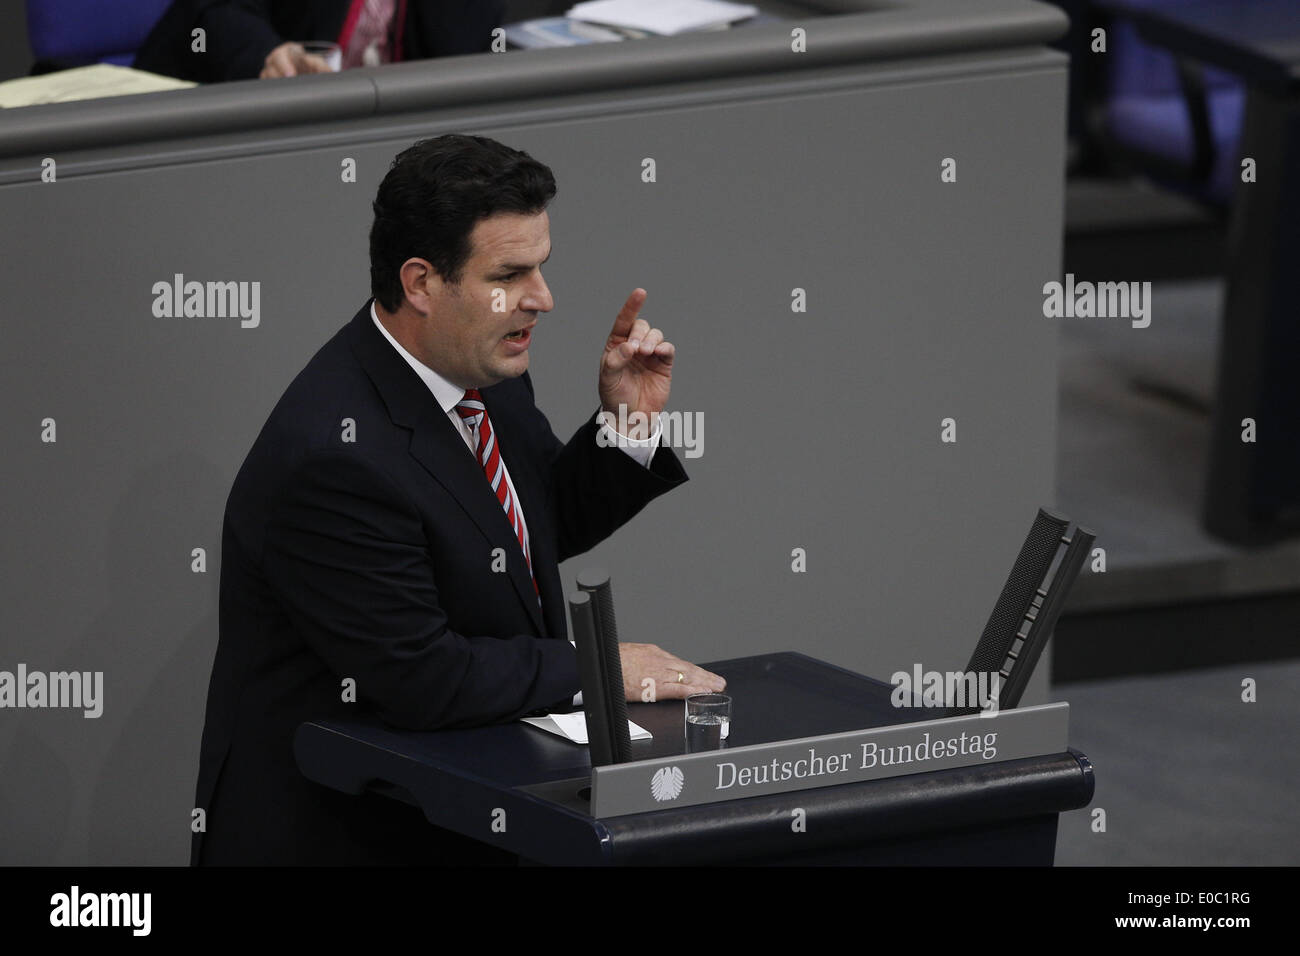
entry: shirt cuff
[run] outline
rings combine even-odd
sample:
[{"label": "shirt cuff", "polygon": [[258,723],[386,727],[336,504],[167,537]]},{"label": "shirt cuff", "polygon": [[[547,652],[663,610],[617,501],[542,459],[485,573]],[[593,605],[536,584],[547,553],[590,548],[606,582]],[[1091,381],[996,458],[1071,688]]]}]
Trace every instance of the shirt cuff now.
[{"label": "shirt cuff", "polygon": [[653,434],[648,439],[634,439],[621,434],[613,426],[614,416],[602,410],[597,413],[596,421],[599,426],[597,441],[601,447],[616,446],[644,467],[649,468],[651,464],[662,434],[662,424],[659,414],[655,413],[655,426]]}]

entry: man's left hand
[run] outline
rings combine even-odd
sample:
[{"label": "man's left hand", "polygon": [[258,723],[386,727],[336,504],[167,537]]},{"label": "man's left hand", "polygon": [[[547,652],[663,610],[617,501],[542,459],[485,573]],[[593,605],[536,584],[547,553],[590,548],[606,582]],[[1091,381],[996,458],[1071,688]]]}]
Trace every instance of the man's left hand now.
[{"label": "man's left hand", "polygon": [[663,333],[638,315],[648,295],[644,289],[636,288],[619,312],[605,346],[601,364],[598,387],[603,410],[617,417],[620,405],[626,406],[629,417],[636,412],[642,413],[648,429],[644,434],[627,435],[633,438],[648,438],[652,432],[656,416],[666,406],[671,386],[671,370],[676,348],[664,338]]}]

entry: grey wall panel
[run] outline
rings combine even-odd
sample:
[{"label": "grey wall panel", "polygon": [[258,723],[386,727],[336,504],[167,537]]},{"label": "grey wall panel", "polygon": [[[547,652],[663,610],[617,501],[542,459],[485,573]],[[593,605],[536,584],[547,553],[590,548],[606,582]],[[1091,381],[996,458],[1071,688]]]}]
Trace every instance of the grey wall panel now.
[{"label": "grey wall panel", "polygon": [[[1065,74],[1059,59],[1037,66],[905,82],[844,84],[774,96],[749,96],[744,83],[714,83],[719,100],[535,122],[459,124],[524,148],[553,167],[561,189],[551,211],[555,255],[545,271],[557,304],[538,329],[532,364],[540,405],[565,437],[595,408],[598,351],[619,304],[637,284],[650,291],[647,313],[679,348],[671,408],[704,416],[703,456],[684,460],[692,482],[653,505],[612,540],[562,568],[566,584],[589,562],[612,570],[624,639],[659,642],[699,660],[793,648],[880,677],[916,662],[941,670],[964,665],[1036,508],[1054,489],[1055,329],[1040,316],[1041,283],[1060,269]],[[0,711],[0,863],[184,863],[207,679],[215,643],[220,517],[232,476],[274,401],[303,363],[366,300],[369,203],[391,157],[411,139],[403,137],[359,136],[350,144],[161,165],[0,187],[7,253],[0,288],[7,324],[0,431],[8,465],[0,521],[9,557],[0,620],[0,669],[105,671],[105,705],[97,721],[64,711]],[[261,282],[261,325],[245,330],[236,319],[161,319],[151,315],[152,285],[181,272],[189,279]],[[939,161],[958,159],[958,183],[939,183]],[[957,444],[939,442],[940,419],[957,418]],[[357,159],[360,182],[340,183],[342,157]],[[791,548],[807,548],[808,573],[791,572]],[[808,313],[790,312],[792,288],[807,289]],[[57,419],[57,444],[40,442],[40,421]],[[207,573],[191,572],[193,547],[207,548]],[[656,159],[658,182],[641,182],[642,158]],[[1026,703],[1043,700],[1046,660]]]}]

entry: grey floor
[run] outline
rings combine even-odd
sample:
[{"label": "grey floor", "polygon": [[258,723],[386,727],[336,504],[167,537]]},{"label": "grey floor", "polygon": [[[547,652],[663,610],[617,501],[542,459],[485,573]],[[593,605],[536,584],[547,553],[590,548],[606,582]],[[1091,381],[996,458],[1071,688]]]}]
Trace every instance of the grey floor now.
[{"label": "grey floor", "polygon": [[[1179,674],[1071,684],[1055,690],[1052,698],[1070,702],[1070,743],[1094,764],[1097,784],[1092,807],[1060,815],[1056,858],[1057,866],[1139,865],[1242,866],[1300,864],[1300,828],[1296,792],[1300,779],[1300,748],[1296,747],[1300,718],[1300,662],[1250,664]],[[1256,703],[1242,702],[1242,681],[1255,680]],[[1105,832],[1093,832],[1095,807],[1105,810]]]},{"label": "grey floor", "polygon": [[[1155,284],[1151,327],[1139,330],[1117,320],[1066,320],[1062,331],[1058,483],[1059,510],[1090,526],[1107,549],[1108,573],[1081,576],[1069,607],[1090,610],[1300,591],[1300,542],[1249,551],[1224,544],[1204,533],[1198,520],[1223,283],[1210,279]],[[1088,756],[1096,768],[1097,789],[1092,807],[1060,816],[1057,865],[1300,865],[1300,815],[1295,792],[1300,783],[1300,652],[1296,660],[1063,685],[1052,689],[1052,699],[1071,702],[1071,745]],[[1256,681],[1257,702],[1241,701],[1243,679]],[[1093,831],[1093,809],[1105,810],[1105,832]]]}]

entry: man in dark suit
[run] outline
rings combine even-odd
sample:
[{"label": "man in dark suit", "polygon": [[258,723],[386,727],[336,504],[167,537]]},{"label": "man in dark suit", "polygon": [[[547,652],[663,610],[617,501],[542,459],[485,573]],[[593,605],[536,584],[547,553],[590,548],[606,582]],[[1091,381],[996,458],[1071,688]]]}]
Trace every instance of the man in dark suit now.
[{"label": "man in dark suit", "polygon": [[[304,56],[298,41],[329,41],[341,44],[346,59],[354,41],[367,31],[366,0],[174,0],[136,53],[134,68],[197,82],[213,82],[325,71],[324,61]],[[389,0],[380,15],[386,19],[375,36],[382,54],[376,62],[391,62],[489,51],[493,30],[501,25],[506,0]],[[195,51],[193,30],[203,29],[205,50]]]},{"label": "man in dark suit", "polygon": [[[235,480],[226,508],[220,596],[220,637],[208,697],[196,806],[205,810],[206,832],[194,835],[193,863],[475,863],[503,856],[477,842],[430,826],[416,810],[379,796],[350,797],[311,783],[296,770],[291,739],[301,721],[373,712],[397,727],[421,731],[511,721],[535,709],[570,704],[579,687],[574,649],[567,639],[559,561],[588,550],[638,513],[650,500],[687,480],[679,460],[649,432],[668,398],[675,347],[638,315],[646,293],[636,289],[618,314],[604,348],[598,380],[601,408],[563,444],[534,402],[528,350],[539,315],[553,307],[540,267],[551,251],[546,206],[556,191],[550,169],[523,153],[481,137],[445,136],[417,144],[399,155],[379,188],[370,242],[373,300],[318,352],[277,403]],[[721,690],[724,680],[653,645],[624,644],[625,695],[637,700],[648,677],[661,698]],[[635,430],[617,431],[602,417],[621,408],[646,417]]]}]

